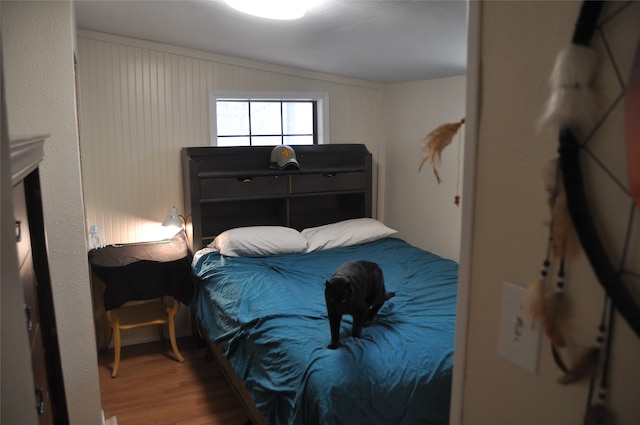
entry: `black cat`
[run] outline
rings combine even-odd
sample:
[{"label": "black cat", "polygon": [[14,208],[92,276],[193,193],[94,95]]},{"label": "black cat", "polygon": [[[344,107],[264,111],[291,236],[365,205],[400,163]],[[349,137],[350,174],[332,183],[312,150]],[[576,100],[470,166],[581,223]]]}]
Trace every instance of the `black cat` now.
[{"label": "black cat", "polygon": [[368,261],[360,260],[358,261],[348,262],[340,266],[325,284],[325,297],[331,332],[331,341],[327,348],[336,349],[340,344],[340,325],[343,314],[349,314],[353,316],[353,322],[352,335],[359,338],[361,336],[362,328],[371,322],[385,301],[395,296],[395,292],[385,292],[383,272],[378,264]]}]

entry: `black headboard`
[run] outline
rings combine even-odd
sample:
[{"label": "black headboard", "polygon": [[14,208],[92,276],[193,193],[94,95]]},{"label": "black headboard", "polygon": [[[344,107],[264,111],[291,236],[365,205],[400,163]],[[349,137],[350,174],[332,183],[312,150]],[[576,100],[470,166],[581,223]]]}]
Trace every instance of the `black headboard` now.
[{"label": "black headboard", "polygon": [[272,147],[265,146],[243,147],[203,147],[183,148],[181,153],[185,202],[184,209],[188,234],[194,252],[211,242],[218,234],[231,228],[255,225],[281,225],[298,229],[331,223],[346,219],[372,216],[372,164],[371,155],[363,144],[337,144],[333,145],[294,146],[300,170],[275,170],[270,168],[270,158]]}]

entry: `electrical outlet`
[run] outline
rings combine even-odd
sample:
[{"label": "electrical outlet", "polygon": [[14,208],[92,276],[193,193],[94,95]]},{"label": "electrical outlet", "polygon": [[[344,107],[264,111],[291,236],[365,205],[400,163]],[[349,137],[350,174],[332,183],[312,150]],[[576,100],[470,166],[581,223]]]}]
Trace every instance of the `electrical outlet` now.
[{"label": "electrical outlet", "polygon": [[500,328],[499,354],[503,357],[532,373],[537,373],[538,366],[541,332],[540,322],[533,323],[526,310],[526,288],[510,282],[504,282],[502,301],[502,312]]}]

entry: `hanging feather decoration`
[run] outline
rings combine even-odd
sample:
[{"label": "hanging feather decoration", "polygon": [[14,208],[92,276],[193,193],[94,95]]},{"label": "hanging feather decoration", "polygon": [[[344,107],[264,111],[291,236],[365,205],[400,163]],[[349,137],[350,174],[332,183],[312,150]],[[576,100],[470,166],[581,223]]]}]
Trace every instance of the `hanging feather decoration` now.
[{"label": "hanging feather decoration", "polygon": [[557,379],[558,384],[567,385],[582,381],[590,376],[596,367],[600,350],[596,347],[593,347],[586,350],[569,370],[569,371]]},{"label": "hanging feather decoration", "polygon": [[568,210],[566,197],[563,186],[559,191],[559,194],[552,209],[552,234],[551,247],[555,258],[564,258],[569,254],[570,250],[569,250],[573,226]]},{"label": "hanging feather decoration", "polygon": [[[557,158],[549,164],[545,172],[545,187],[548,196],[547,200],[550,210],[551,216],[547,254],[538,281],[530,287],[528,301],[529,312],[534,322],[540,319],[544,332],[555,346],[563,348],[566,344],[566,339],[564,335],[564,330],[570,317],[570,304],[569,299],[564,290],[564,280],[565,276],[564,259],[567,252],[567,244],[571,227],[571,220],[567,208],[563,184],[558,171],[558,163]],[[547,277],[551,258],[561,260],[559,266],[555,288],[553,291],[548,289]]]},{"label": "hanging feather decoration", "polygon": [[529,287],[527,295],[528,301],[528,312],[534,324],[538,321],[542,321],[544,313],[544,303],[547,291],[546,286],[546,279],[550,262],[547,257],[543,263],[538,280],[534,284]]},{"label": "hanging feather decoration", "polygon": [[550,210],[551,215],[550,228],[550,235],[551,250],[554,258],[565,258],[568,254],[573,227],[567,204],[567,200],[563,182],[561,176],[558,159],[554,159],[549,164],[545,172],[545,186],[548,196],[547,200]]},{"label": "hanging feather decoration", "polygon": [[540,276],[537,282],[530,286],[527,294],[528,302],[528,311],[533,323],[541,322],[545,334],[556,347],[564,347],[566,344],[566,339],[564,335],[564,330],[569,317],[570,306],[568,297],[557,286],[555,292],[551,294],[547,287],[546,277],[549,264],[548,260],[545,260]]},{"label": "hanging feather decoration", "polygon": [[436,167],[440,165],[442,151],[450,144],[453,138],[457,133],[465,121],[464,117],[460,122],[444,124],[431,131],[424,139],[426,142],[423,147],[424,156],[419,166],[419,172],[426,161],[429,161],[432,167],[438,183],[442,183]]},{"label": "hanging feather decoration", "polygon": [[564,334],[564,330],[570,317],[570,303],[568,298],[564,291],[564,260],[562,260],[559,267],[556,284],[555,291],[545,298],[543,321],[543,328],[546,334],[554,345],[558,347],[563,347],[567,344]]},{"label": "hanging feather decoration", "polygon": [[578,359],[570,370],[558,379],[558,383],[565,385],[570,384],[584,380],[592,374],[596,368],[606,337],[606,331],[605,316],[604,312],[609,301],[605,299],[605,307],[600,324],[598,328],[595,345],[584,352],[582,356]]},{"label": "hanging feather decoration", "polygon": [[529,314],[532,318],[533,323],[540,321],[545,334],[550,340],[553,345],[557,347],[563,347],[567,344],[564,332],[567,323],[570,317],[570,304],[569,299],[564,292],[564,261],[561,262],[557,277],[555,289],[553,292],[547,289],[547,278],[550,262],[547,258],[543,264],[538,281],[529,288],[528,295],[528,310]]},{"label": "hanging feather decoration", "polygon": [[585,136],[587,131],[591,129],[598,117],[598,96],[591,86],[597,69],[597,56],[594,49],[584,45],[571,44],[560,52],[557,57],[550,79],[551,95],[546,105],[545,112],[538,123],[539,127],[569,128],[577,135]]}]

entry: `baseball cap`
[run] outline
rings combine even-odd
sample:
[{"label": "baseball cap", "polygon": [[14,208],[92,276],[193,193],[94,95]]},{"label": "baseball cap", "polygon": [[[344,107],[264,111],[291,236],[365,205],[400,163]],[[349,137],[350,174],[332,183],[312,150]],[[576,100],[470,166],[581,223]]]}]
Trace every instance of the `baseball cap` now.
[{"label": "baseball cap", "polygon": [[285,169],[286,168],[294,168],[299,169],[299,164],[296,158],[295,150],[291,146],[285,145],[280,145],[273,148],[271,152],[270,165],[271,168]]}]

